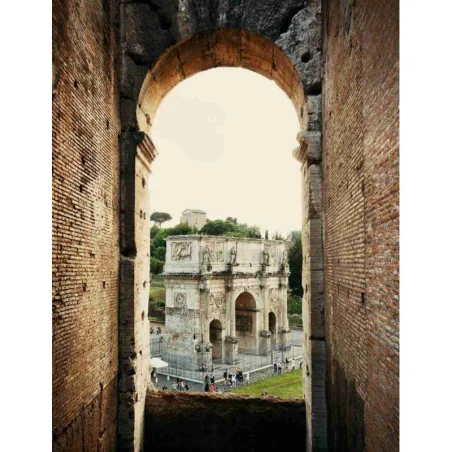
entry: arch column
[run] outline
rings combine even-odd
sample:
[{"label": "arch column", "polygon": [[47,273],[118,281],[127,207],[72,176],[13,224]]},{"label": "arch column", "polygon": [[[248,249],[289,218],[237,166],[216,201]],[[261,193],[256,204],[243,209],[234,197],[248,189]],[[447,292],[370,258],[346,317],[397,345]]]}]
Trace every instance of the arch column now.
[{"label": "arch column", "polygon": [[150,257],[149,187],[148,182],[151,164],[158,153],[148,135],[143,132],[124,132],[120,137],[121,166],[120,183],[120,264],[119,319],[119,344],[118,427],[118,450],[135,451],[140,450],[143,440],[145,396],[150,379],[150,354],[148,308],[148,300]]},{"label": "arch column", "polygon": [[262,356],[266,356],[271,353],[271,341],[272,335],[269,329],[269,307],[268,290],[267,277],[264,275],[261,279],[260,284],[261,294],[263,309],[263,323],[262,321],[263,329],[259,333],[259,354]]},{"label": "arch column", "polygon": [[233,286],[233,281],[226,281],[226,305],[227,323],[226,336],[224,340],[224,359],[226,364],[235,364],[238,359],[238,341],[236,337],[235,310],[235,302]]},{"label": "arch column", "polygon": [[[302,284],[304,289],[303,304],[304,355],[305,372],[303,376],[307,418],[307,450],[327,450],[326,368],[326,348],[324,324],[323,251],[322,194],[321,141],[321,131],[310,131],[299,134],[298,139],[300,146],[294,150],[294,156],[301,164],[303,192],[302,207],[303,211],[302,240],[303,265],[302,278]],[[317,111],[320,115],[320,105],[316,105]],[[311,110],[315,110],[315,105],[311,105]]]}]

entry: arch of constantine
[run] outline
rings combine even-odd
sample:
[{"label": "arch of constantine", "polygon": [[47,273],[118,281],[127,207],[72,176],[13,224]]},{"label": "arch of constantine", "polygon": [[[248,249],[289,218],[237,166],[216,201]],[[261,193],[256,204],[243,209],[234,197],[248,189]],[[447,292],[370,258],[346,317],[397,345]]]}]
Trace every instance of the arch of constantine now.
[{"label": "arch of constantine", "polygon": [[255,239],[191,235],[167,237],[167,248],[164,275],[166,291],[166,328],[171,337],[168,348],[179,354],[192,358],[198,369],[213,362],[236,363],[238,353],[268,355],[272,346],[287,349],[288,320],[287,315],[287,292],[289,269],[287,261],[287,242]]}]

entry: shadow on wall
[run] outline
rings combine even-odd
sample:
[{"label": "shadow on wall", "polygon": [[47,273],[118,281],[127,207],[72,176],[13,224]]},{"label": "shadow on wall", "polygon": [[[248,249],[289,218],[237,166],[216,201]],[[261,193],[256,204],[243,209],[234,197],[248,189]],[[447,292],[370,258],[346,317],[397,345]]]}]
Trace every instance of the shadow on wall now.
[{"label": "shadow on wall", "polygon": [[145,421],[145,451],[163,450],[168,451],[196,451],[235,452],[296,450],[300,452],[305,451],[306,433],[305,402],[297,399],[282,400],[270,397],[255,397],[233,394],[215,394],[167,392],[155,392],[147,395]]},{"label": "shadow on wall", "polygon": [[329,449],[342,452],[361,452],[365,451],[365,431],[364,402],[356,389],[354,379],[348,380],[343,370],[336,360],[334,361],[333,368],[334,377],[331,380],[331,372],[329,376],[329,399],[332,405],[329,411],[329,425],[328,429],[329,439]]}]

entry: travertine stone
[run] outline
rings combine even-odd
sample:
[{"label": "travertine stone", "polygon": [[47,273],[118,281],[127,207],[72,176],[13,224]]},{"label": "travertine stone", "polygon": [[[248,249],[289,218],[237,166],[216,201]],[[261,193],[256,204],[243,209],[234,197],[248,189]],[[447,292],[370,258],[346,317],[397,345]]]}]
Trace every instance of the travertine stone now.
[{"label": "travertine stone", "polygon": [[[164,272],[166,292],[166,329],[173,336],[166,348],[173,353],[190,357],[197,367],[207,366],[214,359],[231,363],[236,361],[238,350],[258,354],[267,354],[272,342],[285,344],[285,332],[287,328],[287,285],[288,281],[287,242],[212,236],[190,235],[167,237],[167,251]],[[276,318],[274,337],[268,330],[268,317],[272,313]]]}]

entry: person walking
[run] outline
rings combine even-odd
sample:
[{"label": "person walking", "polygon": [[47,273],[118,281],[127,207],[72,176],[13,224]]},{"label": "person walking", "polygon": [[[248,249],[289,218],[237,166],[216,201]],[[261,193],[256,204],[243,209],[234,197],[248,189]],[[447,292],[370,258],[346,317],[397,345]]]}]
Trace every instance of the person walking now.
[{"label": "person walking", "polygon": [[232,377],[232,386],[235,387],[236,387],[236,377],[234,374]]},{"label": "person walking", "polygon": [[274,372],[276,375],[277,371],[277,365],[276,360],[273,365]]},{"label": "person walking", "polygon": [[281,375],[282,373],[282,364],[280,363],[277,365],[278,375]]}]

